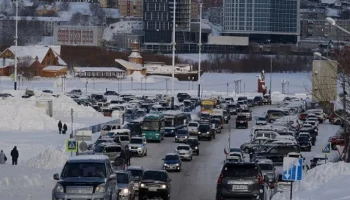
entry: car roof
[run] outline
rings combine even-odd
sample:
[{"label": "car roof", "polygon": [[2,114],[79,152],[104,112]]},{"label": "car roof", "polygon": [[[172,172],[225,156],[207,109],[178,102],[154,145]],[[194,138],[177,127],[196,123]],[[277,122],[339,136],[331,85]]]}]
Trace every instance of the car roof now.
[{"label": "car roof", "polygon": [[226,162],[224,165],[224,167],[229,166],[244,165],[249,165],[256,166],[256,163],[252,162],[237,162],[239,163],[235,162]]},{"label": "car roof", "polygon": [[269,159],[258,159],[257,162],[259,164],[273,164],[273,161]]},{"label": "car roof", "polygon": [[190,139],[197,140],[199,139],[196,137],[189,137],[188,140]]},{"label": "car roof", "polygon": [[126,171],[127,170],[144,170],[142,166],[131,166],[127,167]]},{"label": "car roof", "polygon": [[122,147],[118,144],[114,143],[102,143],[97,146],[111,147]]},{"label": "car roof", "polygon": [[166,156],[171,155],[179,156],[178,155],[177,153],[176,153],[167,153]]},{"label": "car roof", "polygon": [[103,155],[80,155],[78,156],[70,157],[67,162],[68,163],[75,163],[88,162],[99,163],[103,163],[108,160],[110,159],[107,156]]},{"label": "car roof", "polygon": [[265,137],[256,137],[254,140],[262,139],[269,140],[271,138]]},{"label": "car roof", "polygon": [[144,139],[146,137],[142,136],[142,137],[137,136],[134,136],[130,138],[133,139]]},{"label": "car roof", "polygon": [[190,147],[190,145],[184,144],[180,144],[176,147]]},{"label": "car roof", "polygon": [[166,173],[166,174],[168,173],[164,170],[148,169],[144,170],[144,173],[147,172],[159,172]]}]

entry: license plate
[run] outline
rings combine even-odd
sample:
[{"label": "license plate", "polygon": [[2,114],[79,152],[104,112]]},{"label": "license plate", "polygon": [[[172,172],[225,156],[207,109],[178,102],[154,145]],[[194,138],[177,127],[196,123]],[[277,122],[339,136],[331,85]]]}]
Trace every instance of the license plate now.
[{"label": "license plate", "polygon": [[240,121],[240,123],[244,123],[244,121]]},{"label": "license plate", "polygon": [[147,190],[152,191],[157,191],[157,188],[151,187]]},{"label": "license plate", "polygon": [[232,190],[247,190],[248,189],[247,185],[233,185]]}]

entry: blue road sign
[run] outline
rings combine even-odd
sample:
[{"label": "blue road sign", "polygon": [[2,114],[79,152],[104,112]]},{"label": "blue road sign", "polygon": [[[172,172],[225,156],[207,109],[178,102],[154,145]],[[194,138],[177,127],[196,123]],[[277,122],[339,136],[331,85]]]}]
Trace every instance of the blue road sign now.
[{"label": "blue road sign", "polygon": [[331,143],[327,143],[327,145],[323,148],[322,149],[322,153],[325,154],[330,154],[331,152]]},{"label": "blue road sign", "polygon": [[66,152],[77,152],[78,147],[77,146],[77,141],[73,140],[66,140]]},{"label": "blue road sign", "polygon": [[302,180],[303,168],[303,158],[285,157],[284,156],[283,163],[283,168],[282,179],[286,181],[300,181]]}]

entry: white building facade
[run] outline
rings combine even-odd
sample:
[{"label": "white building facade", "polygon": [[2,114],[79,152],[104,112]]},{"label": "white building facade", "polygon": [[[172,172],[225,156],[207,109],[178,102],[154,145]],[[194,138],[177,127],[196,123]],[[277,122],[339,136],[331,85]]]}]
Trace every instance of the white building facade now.
[{"label": "white building facade", "polygon": [[55,26],[54,28],[53,39],[55,45],[67,45],[88,46],[102,46],[103,27],[93,26]]}]

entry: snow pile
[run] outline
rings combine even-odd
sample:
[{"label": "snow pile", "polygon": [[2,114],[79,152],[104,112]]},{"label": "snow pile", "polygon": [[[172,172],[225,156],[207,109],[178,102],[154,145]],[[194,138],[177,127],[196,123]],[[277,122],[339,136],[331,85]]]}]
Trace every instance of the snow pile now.
[{"label": "snow pile", "polygon": [[131,75],[127,76],[127,79],[134,82],[135,84],[135,82],[150,83],[154,83],[155,81],[154,77],[145,76],[141,74],[142,73],[138,71],[134,71]]},{"label": "snow pile", "polygon": [[26,131],[49,130],[56,129],[57,125],[57,121],[46,114],[42,109],[38,108],[34,106],[35,101],[13,100],[9,101],[5,100],[0,103],[0,122],[1,120],[0,126],[0,130],[7,130]]},{"label": "snow pile", "polygon": [[104,114],[98,112],[91,107],[87,106],[83,106],[79,105],[75,102],[69,97],[64,95],[62,95],[57,98],[52,97],[53,101],[53,114],[54,118],[58,119],[62,118],[66,118],[71,116],[71,109],[73,109],[73,116],[76,117],[102,117],[103,115]]},{"label": "snow pile", "polygon": [[60,168],[64,165],[68,158],[68,157],[64,152],[60,151],[53,147],[51,147],[42,152],[35,156],[31,158],[27,161],[27,165],[30,167],[44,169],[53,169]]},{"label": "snow pile", "polygon": [[[303,178],[302,182],[295,182],[293,185],[293,200],[300,200],[313,199],[322,200],[337,199],[341,199],[345,197],[349,197],[349,193],[347,191],[347,187],[350,182],[350,164],[343,162],[331,163],[333,162],[329,162],[308,171]],[[271,200],[289,200],[289,191],[284,193],[277,193]],[[338,191],[343,191],[342,193]]]}]

